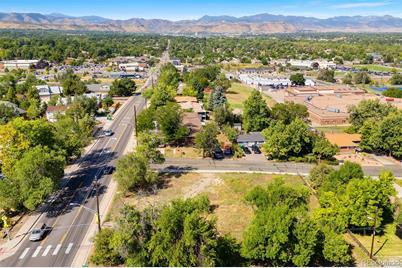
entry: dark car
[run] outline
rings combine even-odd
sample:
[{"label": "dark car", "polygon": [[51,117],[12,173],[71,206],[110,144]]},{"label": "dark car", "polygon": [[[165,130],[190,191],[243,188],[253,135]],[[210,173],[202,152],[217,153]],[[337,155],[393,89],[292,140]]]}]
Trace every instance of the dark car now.
[{"label": "dark car", "polygon": [[257,145],[253,145],[251,148],[255,155],[256,154],[261,154],[261,151]]},{"label": "dark car", "polygon": [[242,146],[242,149],[245,154],[251,154],[251,153],[250,149],[246,146]]},{"label": "dark car", "polygon": [[228,148],[224,148],[223,153],[224,155],[228,156],[232,155],[232,150],[229,146]]},{"label": "dark car", "polygon": [[115,167],[113,166],[108,166],[104,168],[103,173],[105,175],[109,175],[113,173],[115,169]]},{"label": "dark car", "polygon": [[213,153],[213,158],[216,159],[223,159],[224,157],[223,151],[220,149],[216,149]]}]

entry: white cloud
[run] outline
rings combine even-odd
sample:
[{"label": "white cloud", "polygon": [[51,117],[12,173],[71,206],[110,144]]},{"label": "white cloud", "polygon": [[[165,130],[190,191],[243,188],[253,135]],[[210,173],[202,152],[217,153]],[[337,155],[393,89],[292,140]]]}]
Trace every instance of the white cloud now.
[{"label": "white cloud", "polygon": [[335,8],[340,8],[344,9],[349,8],[368,7],[377,7],[384,6],[390,4],[390,2],[386,1],[382,1],[384,2],[366,2],[348,3],[335,5],[331,6]]}]

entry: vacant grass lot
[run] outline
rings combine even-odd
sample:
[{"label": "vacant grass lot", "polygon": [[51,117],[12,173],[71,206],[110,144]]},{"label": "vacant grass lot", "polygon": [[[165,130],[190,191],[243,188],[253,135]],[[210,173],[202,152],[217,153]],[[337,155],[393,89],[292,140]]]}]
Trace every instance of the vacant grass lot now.
[{"label": "vacant grass lot", "polygon": [[[245,203],[244,198],[247,193],[254,187],[259,185],[264,187],[274,180],[278,175],[251,173],[226,173],[222,174],[218,173],[188,173],[186,174],[164,175],[164,186],[158,190],[156,194],[135,194],[123,198],[119,198],[114,203],[110,219],[112,219],[124,204],[128,204],[135,205],[139,210],[151,206],[155,207],[166,204],[175,199],[182,198],[189,198],[194,197],[200,194],[204,194],[208,196],[214,208],[213,215],[217,222],[218,232],[226,234],[230,234],[238,240],[242,239],[243,233],[253,218],[253,210],[251,206]],[[285,182],[296,187],[304,185],[302,181],[298,176],[282,176]],[[318,207],[318,202],[313,196],[310,201],[310,207]]]},{"label": "vacant grass lot", "polygon": [[[232,83],[232,86],[226,92],[226,96],[231,107],[235,109],[239,109],[243,110],[243,103],[248,97],[251,93],[255,89],[249,86],[239,83]],[[264,94],[263,95],[263,96],[269,106],[271,107],[276,103],[275,101]]]}]

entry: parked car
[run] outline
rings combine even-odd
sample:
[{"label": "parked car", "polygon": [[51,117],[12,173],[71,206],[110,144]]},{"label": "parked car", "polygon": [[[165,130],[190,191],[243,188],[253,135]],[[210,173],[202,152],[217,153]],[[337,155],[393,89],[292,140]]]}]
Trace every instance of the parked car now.
[{"label": "parked car", "polygon": [[216,149],[213,153],[213,158],[216,159],[222,159],[224,158],[224,154],[222,150],[219,148],[220,149]]},{"label": "parked car", "polygon": [[255,155],[256,154],[261,154],[261,151],[257,145],[253,145],[251,148]]},{"label": "parked car", "polygon": [[104,136],[111,136],[115,133],[110,129],[107,129],[103,131]]},{"label": "parked car", "polygon": [[246,146],[242,146],[242,149],[245,154],[251,154],[251,153],[250,149]]},{"label": "parked car", "polygon": [[38,241],[42,239],[43,239],[46,234],[50,229],[45,223],[43,224],[42,224],[40,228],[35,228],[32,230],[30,235],[29,238],[30,241]]}]

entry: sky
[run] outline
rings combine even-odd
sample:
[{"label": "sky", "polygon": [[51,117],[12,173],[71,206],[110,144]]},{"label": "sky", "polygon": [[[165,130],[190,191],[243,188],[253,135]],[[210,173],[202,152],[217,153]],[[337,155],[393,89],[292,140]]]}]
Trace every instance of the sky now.
[{"label": "sky", "polygon": [[319,18],[326,18],[336,16],[371,15],[392,15],[398,17],[402,17],[402,0],[294,0],[283,1],[279,0],[166,0],[50,0],[0,0],[0,12],[32,12],[45,14],[54,13],[60,13],[73,16],[80,16],[95,15],[113,19],[144,18],[156,18],[173,20],[192,19],[197,19],[205,15],[223,15],[240,16],[264,13],[287,15],[292,15],[311,16]]}]

